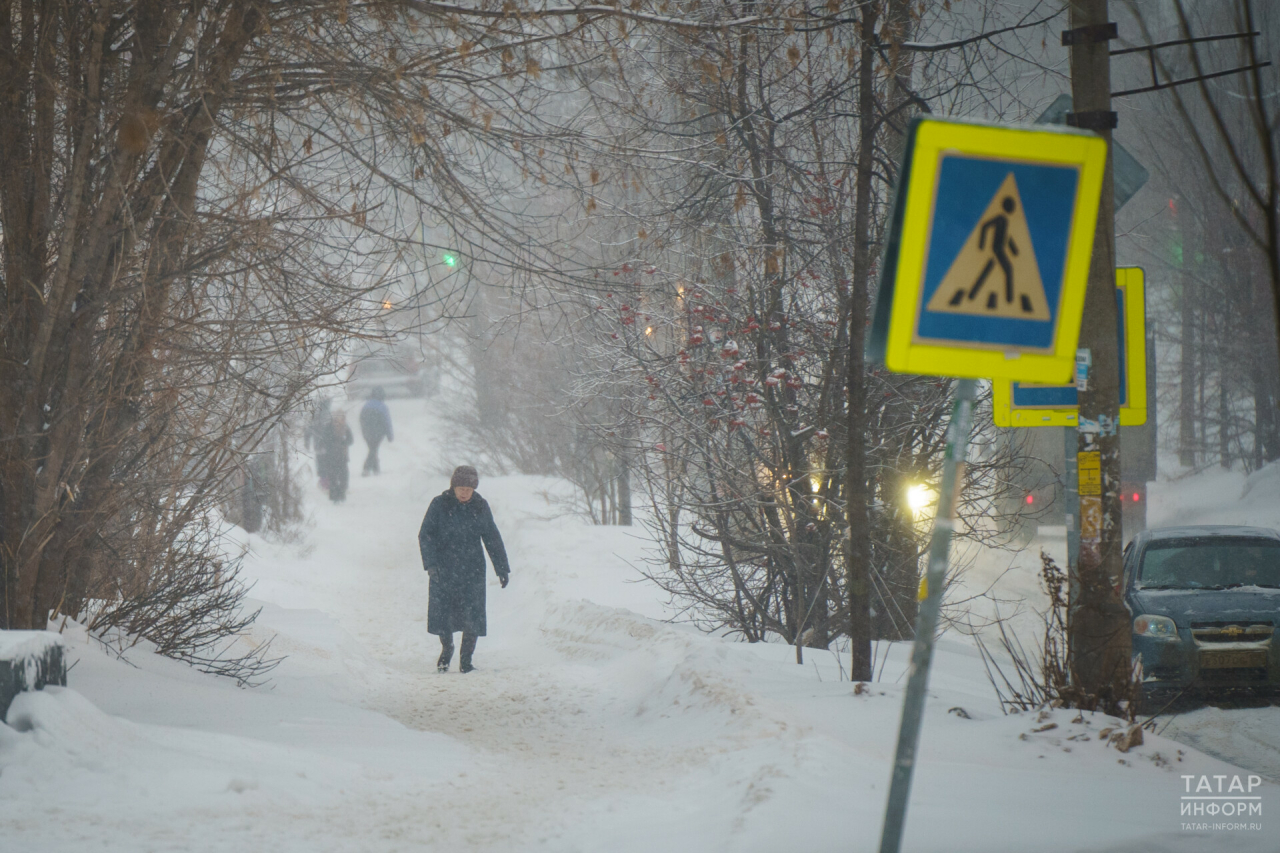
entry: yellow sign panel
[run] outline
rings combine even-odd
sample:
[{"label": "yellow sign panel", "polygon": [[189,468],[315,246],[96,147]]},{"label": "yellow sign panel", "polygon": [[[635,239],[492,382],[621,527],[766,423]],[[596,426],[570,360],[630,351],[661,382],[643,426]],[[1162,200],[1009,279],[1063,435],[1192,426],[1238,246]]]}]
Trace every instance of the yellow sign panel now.
[{"label": "yellow sign panel", "polygon": [[929,302],[929,311],[1048,321],[1051,317],[1014,174],[1009,172],[978,221]]},{"label": "yellow sign panel", "polygon": [[1102,492],[1102,486],[1100,452],[1096,451],[1085,451],[1077,453],[1078,486],[1078,493],[1081,497],[1092,496],[1100,496]]},{"label": "yellow sign panel", "polygon": [[[1137,426],[1145,424],[1147,416],[1147,370],[1145,288],[1145,273],[1140,267],[1123,267],[1116,270],[1118,337],[1121,355],[1120,370],[1120,426]],[[1020,427],[1077,426],[1078,402],[1074,384],[1051,385],[994,379],[992,388],[993,420],[998,427]]]},{"label": "yellow sign panel", "polygon": [[868,345],[868,356],[897,372],[1038,382],[1064,382],[1072,375],[1106,155],[1106,142],[1089,132],[1045,127],[1025,128],[958,122],[926,117],[913,122],[898,189]]}]

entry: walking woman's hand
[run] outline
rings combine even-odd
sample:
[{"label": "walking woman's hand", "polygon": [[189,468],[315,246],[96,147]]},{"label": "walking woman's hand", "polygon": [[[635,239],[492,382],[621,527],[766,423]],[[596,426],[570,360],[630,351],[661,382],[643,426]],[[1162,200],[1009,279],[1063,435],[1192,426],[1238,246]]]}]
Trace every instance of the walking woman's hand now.
[{"label": "walking woman's hand", "polygon": [[508,584],[509,580],[509,575],[500,575],[500,583],[502,588],[506,588]]}]

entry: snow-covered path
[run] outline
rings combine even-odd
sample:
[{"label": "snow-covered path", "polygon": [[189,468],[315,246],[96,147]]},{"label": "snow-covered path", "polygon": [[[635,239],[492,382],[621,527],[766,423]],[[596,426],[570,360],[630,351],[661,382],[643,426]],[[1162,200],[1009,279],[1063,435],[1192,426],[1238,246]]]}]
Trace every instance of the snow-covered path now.
[{"label": "snow-covered path", "polygon": [[[73,638],[71,689],[23,696],[0,729],[0,836],[4,850],[383,851],[687,851],[872,850],[876,846],[900,704],[904,649],[893,650],[882,682],[855,696],[832,655],[811,653],[801,668],[787,646],[734,644],[662,622],[663,604],[632,568],[644,546],[632,532],[559,516],[550,495],[565,487],[552,479],[483,477],[480,489],[493,506],[514,565],[510,588],[489,587],[490,636],[481,640],[475,674],[435,673],[438,642],[425,631],[427,580],[416,552],[416,531],[429,498],[445,487],[452,460],[440,459],[429,401],[394,402],[397,442],[384,448],[382,477],[353,479],[348,503],[332,507],[311,487],[315,524],[293,543],[268,543],[254,536],[247,568],[264,609],[254,635],[288,656],[269,689],[246,691],[148,654],[133,654],[134,669]],[[1073,722],[1074,712],[1002,717],[973,648],[959,638],[944,638],[939,649],[905,841],[912,851],[1160,851],[1276,850],[1271,834],[1184,829],[1179,817],[1180,773],[1238,773],[1228,765],[1158,737],[1123,757],[1097,740],[1107,717]],[[1267,786],[1263,825],[1280,803]]]},{"label": "snow-covered path", "polygon": [[[562,484],[530,478],[486,478],[479,489],[492,504],[513,562],[513,580],[505,591],[489,578],[490,636],[480,641],[473,674],[434,672],[438,641],[425,632],[427,581],[417,553],[416,532],[428,500],[447,484],[430,438],[436,430],[417,424],[402,402],[396,412],[410,429],[400,428],[400,441],[383,450],[384,475],[354,480],[348,502],[336,507],[319,501],[309,543],[302,550],[265,546],[256,564],[256,596],[292,607],[322,609],[366,651],[360,704],[418,730],[445,734],[475,749],[472,762],[418,808],[417,821],[434,827],[443,848],[515,849],[589,827],[590,849],[648,849],[657,835],[704,850],[727,845],[761,795],[755,792],[735,808],[735,789],[752,784],[711,761],[768,740],[788,726],[761,713],[717,671],[727,666],[721,655],[706,661],[701,635],[657,624],[633,611],[663,614],[650,588],[626,583],[639,578],[617,552],[635,554],[638,542],[632,531],[586,527],[576,518],[554,518],[561,511],[541,493],[564,488]],[[714,821],[707,821],[709,796],[726,798]],[[689,821],[672,804],[688,801]],[[667,696],[648,692],[666,680]],[[276,629],[268,613],[261,631]]]}]

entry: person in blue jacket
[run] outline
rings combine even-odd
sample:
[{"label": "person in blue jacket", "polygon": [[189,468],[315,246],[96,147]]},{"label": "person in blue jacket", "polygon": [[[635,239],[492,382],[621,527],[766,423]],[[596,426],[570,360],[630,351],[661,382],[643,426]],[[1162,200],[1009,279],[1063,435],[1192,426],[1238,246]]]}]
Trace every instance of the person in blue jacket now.
[{"label": "person in blue jacket", "polygon": [[510,568],[502,539],[497,529],[489,505],[475,490],[478,485],[478,474],[473,466],[462,465],[453,472],[450,488],[432,500],[418,534],[423,565],[429,576],[428,632],[439,635],[442,649],[437,665],[439,672],[447,672],[454,652],[453,633],[462,632],[460,671],[466,673],[474,670],[472,659],[478,637],[486,635],[485,549],[503,588],[508,586]]},{"label": "person in blue jacket", "polygon": [[385,390],[379,386],[372,389],[370,398],[361,409],[359,419],[362,435],[368,447],[368,451],[362,471],[362,476],[381,473],[377,450],[384,439],[390,442],[394,440],[390,412],[385,402]]}]

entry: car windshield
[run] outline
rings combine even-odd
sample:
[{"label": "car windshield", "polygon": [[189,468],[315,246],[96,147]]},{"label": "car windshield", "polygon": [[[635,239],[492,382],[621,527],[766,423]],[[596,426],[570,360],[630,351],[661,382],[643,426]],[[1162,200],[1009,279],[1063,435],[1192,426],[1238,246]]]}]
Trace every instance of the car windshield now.
[{"label": "car windshield", "polygon": [[1250,538],[1207,537],[1160,540],[1151,543],[1144,552],[1140,568],[1138,586],[1148,589],[1223,589],[1245,586],[1280,588],[1280,541]]}]

